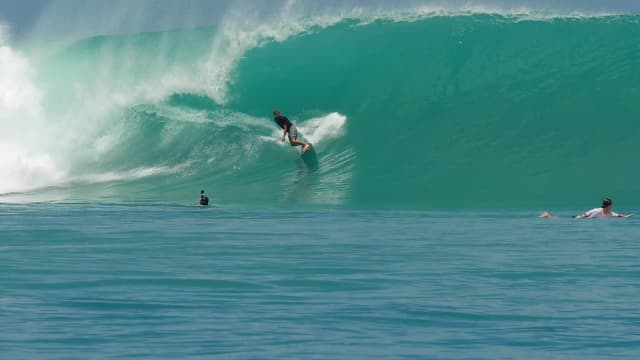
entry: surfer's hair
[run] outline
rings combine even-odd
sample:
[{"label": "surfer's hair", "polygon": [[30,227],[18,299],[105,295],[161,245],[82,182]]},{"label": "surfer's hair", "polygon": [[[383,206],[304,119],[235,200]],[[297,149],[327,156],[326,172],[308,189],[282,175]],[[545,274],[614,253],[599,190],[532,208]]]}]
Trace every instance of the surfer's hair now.
[{"label": "surfer's hair", "polygon": [[612,205],[612,200],[609,198],[604,198],[602,204],[602,208],[604,208],[608,207]]},{"label": "surfer's hair", "polygon": [[280,110],[278,109],[274,109],[273,112],[274,115],[276,115],[280,114]]}]

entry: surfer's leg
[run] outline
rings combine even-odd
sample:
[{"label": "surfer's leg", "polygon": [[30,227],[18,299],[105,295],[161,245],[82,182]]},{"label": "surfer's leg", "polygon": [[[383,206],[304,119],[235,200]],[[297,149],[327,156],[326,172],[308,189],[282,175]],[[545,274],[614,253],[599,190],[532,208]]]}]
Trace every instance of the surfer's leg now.
[{"label": "surfer's leg", "polygon": [[304,152],[308,150],[311,145],[312,144],[297,139],[297,129],[296,127],[292,125],[289,130],[289,139],[291,146],[302,146],[301,152]]},{"label": "surfer's leg", "polygon": [[290,131],[289,136],[290,145],[293,146],[305,146],[308,144],[304,142],[297,139],[297,130],[296,132],[294,127],[293,130],[294,131]]},{"label": "surfer's leg", "polygon": [[296,139],[290,139],[290,142],[291,146],[305,146],[308,144],[306,143]]},{"label": "surfer's leg", "polygon": [[303,153],[307,151],[312,145],[311,143],[297,140],[295,139],[290,139],[290,142],[291,146],[302,146],[301,152]]}]

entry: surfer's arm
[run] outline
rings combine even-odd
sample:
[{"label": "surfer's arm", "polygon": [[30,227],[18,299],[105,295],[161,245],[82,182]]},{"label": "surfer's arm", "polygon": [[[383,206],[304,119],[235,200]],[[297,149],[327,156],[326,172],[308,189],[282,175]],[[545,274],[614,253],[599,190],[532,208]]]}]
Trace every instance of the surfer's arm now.
[{"label": "surfer's arm", "polygon": [[600,208],[595,208],[588,211],[577,216],[575,217],[578,218],[589,218],[602,216],[602,209]]},{"label": "surfer's arm", "polygon": [[285,125],[283,134],[281,140],[283,142],[285,141],[285,137],[289,130],[289,126]]}]

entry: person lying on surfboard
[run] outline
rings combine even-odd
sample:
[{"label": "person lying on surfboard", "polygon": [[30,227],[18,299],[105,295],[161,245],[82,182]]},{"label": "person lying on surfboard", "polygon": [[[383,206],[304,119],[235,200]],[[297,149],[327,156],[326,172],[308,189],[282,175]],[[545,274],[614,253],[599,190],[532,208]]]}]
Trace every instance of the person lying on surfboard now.
[{"label": "person lying on surfboard", "polygon": [[575,217],[578,218],[588,218],[609,217],[628,217],[632,215],[628,215],[617,213],[612,211],[612,200],[609,198],[605,198],[602,203],[602,206],[599,208],[595,208]]},{"label": "person lying on surfboard", "polygon": [[291,123],[287,117],[281,115],[279,110],[273,110],[274,120],[284,131],[282,138],[282,142],[286,141],[284,136],[288,134],[289,141],[291,146],[302,146],[301,155],[308,151],[312,147],[312,143],[302,141],[297,139],[297,128]]},{"label": "person lying on surfboard", "polygon": [[[592,209],[580,215],[574,216],[574,218],[590,218],[613,217],[619,217],[624,218],[632,216],[632,214],[625,214],[617,213],[612,211],[612,200],[609,198],[604,198],[601,207]],[[545,211],[538,216],[540,218],[558,218],[558,217],[546,211]]]}]

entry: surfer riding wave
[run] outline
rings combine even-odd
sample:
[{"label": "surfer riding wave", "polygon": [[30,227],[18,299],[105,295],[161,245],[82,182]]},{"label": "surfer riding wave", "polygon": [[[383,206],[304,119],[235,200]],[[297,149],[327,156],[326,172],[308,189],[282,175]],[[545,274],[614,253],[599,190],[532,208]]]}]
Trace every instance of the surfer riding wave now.
[{"label": "surfer riding wave", "polygon": [[297,139],[297,128],[291,122],[288,118],[280,114],[280,111],[278,109],[274,110],[273,109],[274,121],[284,130],[281,141],[284,142],[285,140],[285,135],[289,134],[288,135],[289,141],[292,146],[302,146],[301,155],[308,151],[312,147],[311,143],[300,140]]}]

